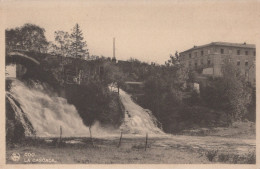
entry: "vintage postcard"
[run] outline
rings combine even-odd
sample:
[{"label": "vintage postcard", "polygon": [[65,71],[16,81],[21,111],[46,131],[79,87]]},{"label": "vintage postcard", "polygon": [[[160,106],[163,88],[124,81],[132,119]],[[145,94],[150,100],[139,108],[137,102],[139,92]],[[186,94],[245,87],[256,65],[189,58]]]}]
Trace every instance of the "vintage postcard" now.
[{"label": "vintage postcard", "polygon": [[259,1],[248,0],[234,1],[176,1],[156,1],[152,0],[128,1],[111,0],[103,1],[0,1],[1,31],[1,84],[3,96],[1,102],[1,168],[117,168],[131,168],[131,164],[138,168],[201,168],[250,168],[259,169],[259,137],[256,133],[259,120],[257,110],[257,62],[259,35]]}]

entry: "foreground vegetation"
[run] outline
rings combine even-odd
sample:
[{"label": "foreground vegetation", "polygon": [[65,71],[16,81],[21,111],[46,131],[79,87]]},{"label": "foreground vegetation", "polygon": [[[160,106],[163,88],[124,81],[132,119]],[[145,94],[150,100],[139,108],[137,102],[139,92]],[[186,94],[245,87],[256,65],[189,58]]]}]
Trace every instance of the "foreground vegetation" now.
[{"label": "foreground vegetation", "polygon": [[[141,146],[129,145],[128,143],[129,147],[125,147],[117,148],[116,147],[100,145],[95,147],[79,145],[67,145],[61,148],[45,147],[39,147],[31,146],[19,147],[7,150],[7,163],[15,163],[9,158],[13,152],[17,152],[21,154],[25,152],[34,152],[38,158],[42,157],[49,158],[53,158],[59,164],[71,164],[75,163],[82,164],[113,164],[111,163],[120,164],[156,164],[160,163],[165,164],[173,164],[206,163],[212,163],[206,159],[206,157],[201,156],[196,153],[187,152],[185,151],[172,148],[173,149],[150,148],[145,152],[143,148],[139,149],[137,148]],[[23,160],[18,163],[25,163]]]},{"label": "foreground vegetation", "polygon": [[[34,159],[40,159],[44,158],[49,159],[53,159],[55,163],[70,164],[74,163],[91,164],[108,164],[112,163],[121,164],[134,164],[138,163],[143,164],[192,164],[223,163],[238,164],[236,163],[245,164],[255,164],[255,153],[254,148],[242,153],[238,153],[228,148],[224,150],[222,149],[218,149],[219,144],[213,147],[199,147],[185,142],[189,140],[194,141],[199,140],[200,142],[204,142],[211,138],[205,137],[201,138],[194,136],[178,136],[170,138],[149,138],[147,147],[145,151],[145,138],[136,137],[126,138],[123,137],[120,147],[118,145],[119,138],[93,139],[94,146],[89,138],[63,138],[61,143],[58,138],[39,139],[41,138],[27,138],[23,143],[19,144],[8,145],[7,148],[6,159],[7,163],[49,163],[47,162],[33,162]],[[231,139],[222,140],[222,144],[226,144],[231,145],[227,147],[239,148],[241,145]],[[13,152],[19,153],[21,157],[20,161],[15,162],[10,158]],[[30,157],[26,156],[26,154],[34,154]],[[221,138],[216,137],[215,140],[220,140]],[[31,161],[27,162],[29,158]]]}]

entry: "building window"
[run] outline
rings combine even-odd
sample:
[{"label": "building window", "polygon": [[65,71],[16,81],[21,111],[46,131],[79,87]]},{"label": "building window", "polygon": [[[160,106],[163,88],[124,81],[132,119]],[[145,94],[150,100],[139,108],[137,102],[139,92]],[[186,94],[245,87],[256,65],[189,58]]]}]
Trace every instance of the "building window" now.
[{"label": "building window", "polygon": [[208,49],[208,54],[210,54],[210,49]]},{"label": "building window", "polygon": [[201,65],[205,64],[203,63],[203,59],[201,59]]},{"label": "building window", "polygon": [[254,51],[254,56],[256,56],[256,51]]},{"label": "building window", "polygon": [[189,55],[189,58],[191,58],[191,52]]},{"label": "building window", "polygon": [[237,50],[237,55],[240,55],[240,50]]},{"label": "building window", "polygon": [[240,66],[240,60],[237,61],[237,66]]},{"label": "building window", "polygon": [[204,55],[204,51],[201,51],[201,56],[203,56]]},{"label": "building window", "polygon": [[189,62],[189,66],[191,67],[191,62]]},{"label": "building window", "polygon": [[195,62],[195,67],[197,67],[197,62]]},{"label": "building window", "polygon": [[195,57],[197,57],[197,52],[194,53]]},{"label": "building window", "polygon": [[207,64],[210,65],[211,63],[210,59],[208,59]]},{"label": "building window", "polygon": [[248,61],[245,61],[245,66],[248,66]]},{"label": "building window", "polygon": [[245,51],[245,55],[248,55],[248,51]]},{"label": "building window", "polygon": [[221,54],[224,54],[224,49],[221,49]]}]

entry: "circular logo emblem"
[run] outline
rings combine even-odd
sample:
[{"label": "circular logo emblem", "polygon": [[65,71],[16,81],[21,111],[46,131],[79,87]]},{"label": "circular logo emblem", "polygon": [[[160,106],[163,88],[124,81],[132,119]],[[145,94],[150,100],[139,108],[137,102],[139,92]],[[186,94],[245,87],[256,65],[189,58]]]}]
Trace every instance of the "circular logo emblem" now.
[{"label": "circular logo emblem", "polygon": [[11,158],[12,160],[16,162],[20,160],[20,154],[18,153],[12,153]]}]

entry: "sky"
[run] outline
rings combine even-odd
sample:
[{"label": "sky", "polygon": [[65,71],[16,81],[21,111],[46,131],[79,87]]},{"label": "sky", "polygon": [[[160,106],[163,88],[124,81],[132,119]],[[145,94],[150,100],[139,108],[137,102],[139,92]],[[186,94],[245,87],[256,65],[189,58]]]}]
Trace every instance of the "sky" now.
[{"label": "sky", "polygon": [[32,23],[45,28],[48,41],[54,41],[54,31],[61,30],[70,32],[77,22],[81,28],[89,49],[90,55],[103,55],[109,57],[113,57],[113,37],[116,37],[116,58],[119,60],[126,60],[132,57],[147,62],[155,62],[161,64],[168,60],[170,54],[174,54],[176,51],[180,52],[191,48],[195,45],[203,45],[208,43],[220,41],[227,42],[255,44],[258,36],[257,32],[259,27],[257,26],[260,16],[257,10],[258,2],[249,0],[245,1],[222,0],[218,1],[201,1],[197,0],[193,1],[189,0],[181,1],[176,0],[170,1],[147,1],[127,1],[110,0],[106,1],[47,1],[43,2],[35,1],[25,1],[19,2],[15,1],[3,3],[1,10],[5,18],[4,22],[5,28],[13,28],[28,23]]}]

